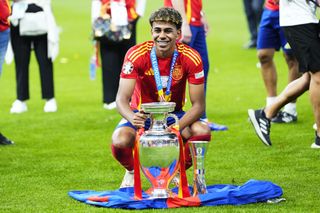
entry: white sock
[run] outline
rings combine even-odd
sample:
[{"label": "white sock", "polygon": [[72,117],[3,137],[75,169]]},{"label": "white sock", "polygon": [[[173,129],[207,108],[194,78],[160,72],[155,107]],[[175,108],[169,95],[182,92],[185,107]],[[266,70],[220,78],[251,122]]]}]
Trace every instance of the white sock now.
[{"label": "white sock", "polygon": [[270,106],[271,105],[275,102],[276,98],[276,96],[271,96],[273,97],[267,97],[266,100],[266,106]]},{"label": "white sock", "polygon": [[208,118],[205,118],[201,119],[201,121],[208,122],[209,122]]},{"label": "white sock", "polygon": [[295,116],[297,116],[296,107],[296,103],[295,103],[289,102],[291,103],[286,104],[283,111]]}]

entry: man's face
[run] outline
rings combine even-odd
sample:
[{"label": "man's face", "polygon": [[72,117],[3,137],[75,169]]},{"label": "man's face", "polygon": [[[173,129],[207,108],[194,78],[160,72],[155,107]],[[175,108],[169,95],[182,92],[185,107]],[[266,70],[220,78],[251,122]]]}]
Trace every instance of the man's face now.
[{"label": "man's face", "polygon": [[164,56],[168,56],[172,53],[175,48],[175,44],[177,39],[180,37],[181,31],[182,30],[177,30],[176,26],[174,24],[166,22],[153,22],[152,29],[151,29],[153,40],[154,40],[157,52],[163,55]]}]

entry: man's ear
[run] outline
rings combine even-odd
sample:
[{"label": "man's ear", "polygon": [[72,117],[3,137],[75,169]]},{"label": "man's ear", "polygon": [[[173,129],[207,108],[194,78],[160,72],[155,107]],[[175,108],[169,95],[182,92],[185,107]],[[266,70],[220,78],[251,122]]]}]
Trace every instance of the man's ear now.
[{"label": "man's ear", "polygon": [[177,38],[178,40],[181,36],[181,29],[178,29],[177,32]]}]

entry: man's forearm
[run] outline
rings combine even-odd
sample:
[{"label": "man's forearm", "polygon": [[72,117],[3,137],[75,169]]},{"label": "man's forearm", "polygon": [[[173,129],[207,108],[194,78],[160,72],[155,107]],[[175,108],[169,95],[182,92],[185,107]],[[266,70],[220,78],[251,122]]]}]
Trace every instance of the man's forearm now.
[{"label": "man's forearm", "polygon": [[199,120],[199,119],[203,113],[205,109],[204,104],[203,105],[199,104],[195,104],[186,112],[184,116],[180,119],[179,124],[180,129],[184,129],[185,127],[189,126],[195,122]]},{"label": "man's forearm", "polygon": [[117,99],[116,101],[117,107],[118,112],[127,120],[132,123],[132,120],[134,113],[130,107],[129,102],[125,101],[121,99]]}]

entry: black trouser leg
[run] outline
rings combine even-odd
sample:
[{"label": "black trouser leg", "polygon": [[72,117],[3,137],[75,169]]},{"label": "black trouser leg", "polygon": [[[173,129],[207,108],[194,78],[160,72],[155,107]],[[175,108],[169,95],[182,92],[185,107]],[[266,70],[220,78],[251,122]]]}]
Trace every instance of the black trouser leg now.
[{"label": "black trouser leg", "polygon": [[53,64],[50,58],[48,58],[48,50],[47,39],[47,35],[40,35],[42,36],[37,36],[33,38],[35,54],[39,65],[41,82],[42,94],[42,98],[45,99],[50,99],[54,97],[54,90],[53,69]]},{"label": "black trouser leg", "polygon": [[16,78],[17,99],[22,101],[30,99],[29,94],[29,67],[31,48],[31,41],[30,37],[20,36],[19,33],[19,28],[17,27],[11,27],[11,39],[15,62]]},{"label": "black trouser leg", "polygon": [[264,1],[262,0],[243,0],[244,7],[248,25],[252,41],[256,41],[257,40],[258,28],[260,21],[263,8]]},{"label": "black trouser leg", "polygon": [[120,74],[121,69],[123,60],[123,57],[120,56],[120,51],[121,45],[115,44],[107,44],[101,43],[100,48],[101,59],[102,65],[102,72],[103,94],[103,102],[108,104],[115,101],[116,96],[119,84]]}]

